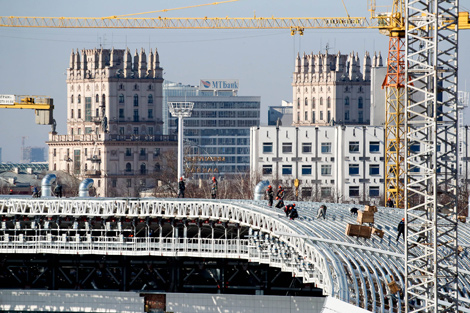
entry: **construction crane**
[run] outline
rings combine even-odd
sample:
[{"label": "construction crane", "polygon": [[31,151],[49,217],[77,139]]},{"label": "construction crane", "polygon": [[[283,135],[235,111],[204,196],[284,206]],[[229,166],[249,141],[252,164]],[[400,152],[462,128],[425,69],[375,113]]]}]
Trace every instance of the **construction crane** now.
[{"label": "construction crane", "polygon": [[[405,243],[406,270],[405,275],[405,311],[410,312],[458,312],[458,282],[457,269],[458,257],[457,234],[457,119],[457,31],[470,28],[469,12],[458,12],[458,0],[393,0],[392,12],[376,13],[375,0],[368,0],[371,19],[363,17],[298,18],[257,17],[247,18],[212,17],[192,18],[145,18],[127,17],[133,15],[86,18],[60,17],[0,17],[0,27],[76,28],[171,29],[288,29],[293,34],[301,34],[308,29],[376,29],[389,37],[388,70],[383,85],[386,90],[386,167],[385,180],[386,196],[393,198],[397,206],[405,209],[406,238]],[[444,259],[451,262],[456,266],[444,266]],[[419,151],[413,148],[417,144],[424,148]],[[426,239],[418,243],[420,235],[425,235]]]},{"label": "construction crane", "polygon": [[53,103],[53,99],[45,96],[24,96],[8,95],[2,94],[0,97],[0,108],[15,109],[34,109],[36,118],[36,124],[43,125],[53,125],[53,131],[55,131],[55,121],[53,118],[53,111],[54,107]]}]

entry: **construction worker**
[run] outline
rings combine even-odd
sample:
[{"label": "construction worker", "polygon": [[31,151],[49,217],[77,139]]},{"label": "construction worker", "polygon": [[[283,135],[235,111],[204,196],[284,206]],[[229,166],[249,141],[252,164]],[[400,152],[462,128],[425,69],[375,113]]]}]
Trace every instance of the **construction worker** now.
[{"label": "construction worker", "polygon": [[398,241],[401,235],[403,234],[404,237],[404,229],[405,231],[404,222],[405,219],[403,217],[402,219],[399,223],[397,227],[397,231],[398,233],[396,241]]},{"label": "construction worker", "polygon": [[180,180],[178,186],[178,198],[184,198],[185,186],[185,184],[183,178],[184,177],[180,177]]},{"label": "construction worker", "polygon": [[392,199],[390,198],[388,198],[387,203],[386,202],[387,207],[392,207],[393,208],[394,207],[394,203]]},{"label": "construction worker", "polygon": [[268,206],[270,206],[270,208],[273,204],[274,193],[271,185],[269,185],[266,191],[266,193],[268,200]]},{"label": "construction worker", "polygon": [[217,181],[215,177],[212,177],[212,178],[211,195],[212,199],[216,199],[218,187],[218,185]]},{"label": "construction worker", "polygon": [[62,185],[59,183],[57,183],[54,189],[54,192],[56,196],[57,197],[61,198],[62,196]]},{"label": "construction worker", "polygon": [[291,211],[289,217],[290,215],[290,220],[296,220],[294,219],[298,217],[298,213],[296,208],[295,207],[295,203],[294,206]]},{"label": "construction worker", "polygon": [[285,215],[286,213],[286,217],[290,217],[288,216],[292,213],[291,212],[295,207],[295,203],[287,205],[286,205],[284,209]]},{"label": "construction worker", "polygon": [[318,211],[317,218],[323,217],[323,219],[326,219],[326,205],[321,205],[319,210]]},{"label": "construction worker", "polygon": [[276,200],[278,200],[278,201],[275,206],[278,208],[282,208],[284,205],[283,198],[284,200],[284,194],[285,196],[284,190],[281,185],[279,185],[278,190],[276,196]]}]

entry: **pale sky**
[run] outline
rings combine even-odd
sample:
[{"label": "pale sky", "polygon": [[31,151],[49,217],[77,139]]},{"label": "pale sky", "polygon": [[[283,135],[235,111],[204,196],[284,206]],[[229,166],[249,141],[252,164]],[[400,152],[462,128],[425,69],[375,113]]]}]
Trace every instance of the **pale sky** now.
[{"label": "pale sky", "polygon": [[[330,53],[342,53],[359,52],[361,63],[365,51],[380,51],[385,61],[388,48],[388,37],[379,34],[378,30],[306,30],[303,36],[291,36],[289,30],[162,30],[72,29],[0,28],[0,94],[33,95],[45,95],[53,98],[55,106],[54,114],[59,134],[66,134],[66,71],[72,49],[113,48],[122,49],[128,47],[133,51],[142,47],[147,51],[157,48],[160,56],[160,64],[164,69],[164,78],[176,82],[197,85],[200,78],[221,79],[238,79],[240,83],[239,96],[261,96],[261,123],[267,123],[267,108],[271,105],[280,105],[282,100],[292,101],[292,75],[296,53],[324,52],[328,43]],[[33,16],[96,17],[153,11],[214,2],[206,0],[191,1],[183,0],[83,0],[79,1],[57,0],[0,0],[0,16]],[[251,17],[255,14],[260,17],[342,17],[347,15],[341,0],[320,1],[316,0],[241,0],[236,2],[196,8],[191,8],[144,16],[189,17]],[[25,145],[46,147],[50,126],[36,125],[33,110],[0,109],[0,144],[3,161],[19,162],[20,158],[21,139],[26,136]],[[459,31],[459,90],[470,90],[470,31]],[[343,0],[350,16],[369,17],[366,0]],[[470,9],[470,0],[460,0],[461,10]]]}]

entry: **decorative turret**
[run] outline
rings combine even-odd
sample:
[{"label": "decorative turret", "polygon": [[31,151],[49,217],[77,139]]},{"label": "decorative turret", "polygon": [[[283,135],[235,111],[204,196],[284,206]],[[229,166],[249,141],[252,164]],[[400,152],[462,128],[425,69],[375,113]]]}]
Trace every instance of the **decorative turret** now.
[{"label": "decorative turret", "polygon": [[149,77],[154,77],[154,56],[152,51],[150,48],[150,51],[148,59],[148,73]]},{"label": "decorative turret", "polygon": [[370,52],[366,52],[366,53],[364,57],[364,62],[363,79],[365,81],[367,81],[371,79],[371,59],[369,53]]},{"label": "decorative turret", "polygon": [[116,59],[114,47],[113,47],[110,52],[110,66],[111,68],[116,66],[117,65],[117,61]]},{"label": "decorative turret", "polygon": [[78,48],[75,55],[75,64],[74,68],[75,70],[79,70],[80,68],[80,54],[78,50]]},{"label": "decorative turret", "polygon": [[308,71],[309,73],[313,73],[315,72],[314,63],[314,56],[312,52],[309,56],[309,67]]},{"label": "decorative turret", "polygon": [[295,61],[295,68],[294,72],[296,73],[300,73],[300,65],[301,67],[300,63],[301,63],[300,59],[300,55],[298,52],[298,54]]},{"label": "decorative turret", "polygon": [[301,73],[305,73],[307,72],[308,64],[307,58],[305,53],[304,53],[302,58],[301,61],[301,68],[300,66]]},{"label": "decorative turret", "polygon": [[70,56],[69,69],[72,70],[74,69],[75,58],[75,54],[72,48],[72,52]]},{"label": "decorative turret", "polygon": [[381,54],[381,53],[379,50],[378,62],[377,66],[379,67],[383,67],[383,62]]},{"label": "decorative turret", "polygon": [[85,78],[86,70],[87,72],[87,59],[86,50],[83,50],[82,53],[81,64],[81,68],[82,78]]},{"label": "decorative turret", "polygon": [[133,70],[137,75],[139,63],[139,57],[137,49],[136,49],[133,60]]},{"label": "decorative turret", "polygon": [[128,78],[131,77],[132,69],[132,61],[130,52],[128,48],[127,49],[124,58],[124,77]]},{"label": "decorative turret", "polygon": [[146,55],[144,50],[142,47],[139,57],[139,71],[138,69],[139,74],[139,78],[145,78],[147,73],[147,66]]},{"label": "decorative turret", "polygon": [[98,68],[103,69],[105,68],[105,56],[103,54],[103,49],[101,48],[99,52],[99,61]]}]

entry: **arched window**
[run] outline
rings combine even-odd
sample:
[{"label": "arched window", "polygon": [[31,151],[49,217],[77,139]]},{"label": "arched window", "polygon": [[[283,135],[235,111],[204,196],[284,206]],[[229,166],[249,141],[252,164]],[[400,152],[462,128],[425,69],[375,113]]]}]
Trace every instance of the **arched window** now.
[{"label": "arched window", "polygon": [[321,96],[320,101],[320,106],[324,105],[323,104],[323,99]]},{"label": "arched window", "polygon": [[308,98],[305,98],[305,106],[308,106]]},{"label": "arched window", "polygon": [[297,99],[297,105],[299,109],[300,107],[300,98]]},{"label": "arched window", "polygon": [[156,163],[154,167],[154,171],[156,172],[160,172],[161,168],[160,169],[160,164],[158,163]]},{"label": "arched window", "polygon": [[71,95],[71,103],[75,102],[74,101],[74,97],[75,96]]},{"label": "arched window", "polygon": [[99,96],[97,93],[95,98],[97,99],[95,99],[96,103],[99,103]]},{"label": "arched window", "polygon": [[81,95],[79,94],[77,98],[77,103],[81,103]]},{"label": "arched window", "polygon": [[134,106],[138,106],[139,104],[139,98],[137,94],[135,94],[134,97]]},{"label": "arched window", "polygon": [[329,96],[327,99],[327,108],[331,108],[331,99]]},{"label": "arched window", "polygon": [[106,97],[104,93],[102,96],[102,105],[104,106],[106,103]]},{"label": "arched window", "polygon": [[315,109],[316,101],[315,97],[313,97],[312,100],[312,109]]},{"label": "arched window", "polygon": [[363,108],[363,99],[364,98],[360,97],[358,99],[358,108],[361,109]]},{"label": "arched window", "polygon": [[146,164],[144,163],[142,163],[140,167],[140,174],[146,174]]},{"label": "arched window", "polygon": [[126,163],[126,172],[131,172],[132,170],[132,168],[131,163],[127,162],[129,163]]},{"label": "arched window", "polygon": [[154,95],[150,94],[148,96],[148,104],[152,104],[153,102],[153,96]]},{"label": "arched window", "polygon": [[349,105],[349,97],[345,97],[344,103],[346,106]]},{"label": "arched window", "polygon": [[125,99],[123,94],[120,94],[119,97],[119,103],[124,103],[124,99]]}]

